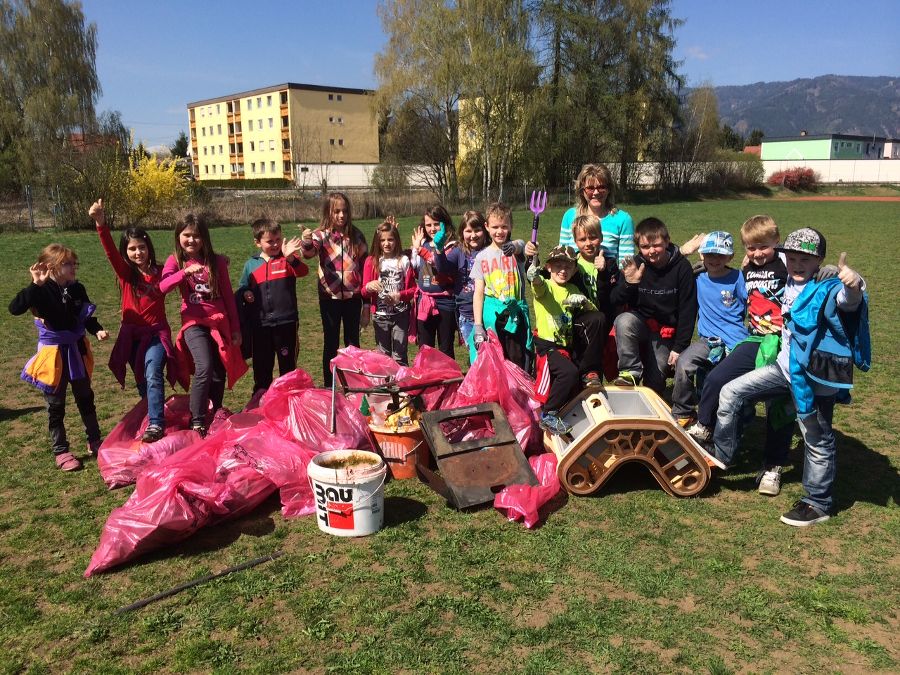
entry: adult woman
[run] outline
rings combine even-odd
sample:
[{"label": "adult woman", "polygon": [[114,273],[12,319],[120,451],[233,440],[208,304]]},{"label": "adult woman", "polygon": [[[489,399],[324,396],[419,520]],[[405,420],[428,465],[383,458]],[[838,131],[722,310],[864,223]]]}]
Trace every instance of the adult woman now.
[{"label": "adult woman", "polygon": [[615,258],[620,262],[627,256],[634,255],[634,226],[631,216],[626,212],[616,208],[613,201],[613,194],[615,186],[610,170],[604,164],[587,164],[582,168],[576,180],[578,204],[565,212],[561,222],[559,245],[577,247],[572,234],[572,224],[577,216],[593,214],[601,219],[602,245],[606,256]]}]

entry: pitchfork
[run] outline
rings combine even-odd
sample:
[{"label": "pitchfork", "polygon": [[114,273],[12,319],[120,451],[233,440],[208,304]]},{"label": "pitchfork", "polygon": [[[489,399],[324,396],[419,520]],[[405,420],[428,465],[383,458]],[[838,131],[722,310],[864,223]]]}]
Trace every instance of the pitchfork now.
[{"label": "pitchfork", "polygon": [[[533,191],[531,196],[530,209],[534,214],[531,240],[532,244],[537,244],[538,228],[540,218],[540,214],[544,211],[547,205],[547,191],[541,192]],[[532,256],[531,264],[535,264],[537,256]]]}]

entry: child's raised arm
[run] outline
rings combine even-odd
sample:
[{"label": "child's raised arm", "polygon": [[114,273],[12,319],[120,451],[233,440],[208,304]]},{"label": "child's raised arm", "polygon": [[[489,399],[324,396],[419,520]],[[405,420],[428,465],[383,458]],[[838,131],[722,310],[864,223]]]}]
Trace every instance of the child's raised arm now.
[{"label": "child's raised arm", "polygon": [[116,247],[112,237],[110,229],[106,221],[102,198],[90,205],[89,214],[94,221],[104,252],[112,267],[117,277],[124,282],[130,281],[131,277],[131,268]]}]

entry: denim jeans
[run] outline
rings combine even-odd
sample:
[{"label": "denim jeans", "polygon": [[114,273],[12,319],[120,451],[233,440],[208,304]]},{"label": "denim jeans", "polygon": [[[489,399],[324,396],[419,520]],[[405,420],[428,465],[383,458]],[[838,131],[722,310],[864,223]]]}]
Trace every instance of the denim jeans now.
[{"label": "denim jeans", "polygon": [[372,320],[378,351],[389,356],[401,365],[408,366],[408,337],[410,317],[410,312],[406,311],[388,315],[374,314]]},{"label": "denim jeans", "polygon": [[165,394],[165,387],[164,370],[167,359],[165,349],[158,337],[154,337],[147,348],[144,357],[144,366],[145,382],[136,384],[140,397],[147,397],[149,423],[165,428],[164,404]]},{"label": "denim jeans", "polygon": [[629,371],[637,378],[642,378],[643,384],[661,395],[664,391],[666,379],[672,370],[667,364],[673,340],[661,338],[659,333],[652,332],[641,317],[633,312],[625,312],[616,317],[614,322],[619,371]]},{"label": "denim jeans", "polygon": [[463,343],[468,343],[469,337],[473,330],[474,326],[474,320],[458,315],[458,323],[461,339]]},{"label": "denim jeans", "polygon": [[[713,440],[717,457],[728,466],[732,465],[738,450],[743,424],[742,410],[746,403],[760,401],[769,402],[782,397],[790,395],[790,385],[777,364],[772,364],[749,372],[726,384],[721,391]],[[788,460],[788,452],[794,425],[788,424],[776,430],[770,424],[771,416],[767,414],[767,429],[764,462],[765,466],[784,465]]]},{"label": "denim jeans", "polygon": [[815,412],[798,421],[805,446],[802,485],[807,494],[802,500],[827,513],[831,512],[833,501],[832,490],[836,472],[836,448],[832,425],[834,407],[836,399],[835,395],[816,396],[814,400]]},{"label": "denim jeans", "polygon": [[674,383],[672,395],[672,414],[677,417],[689,417],[693,415],[698,401],[698,395],[695,378],[700,370],[709,370],[713,367],[708,358],[710,350],[705,338],[693,343],[680,354],[675,367]]}]

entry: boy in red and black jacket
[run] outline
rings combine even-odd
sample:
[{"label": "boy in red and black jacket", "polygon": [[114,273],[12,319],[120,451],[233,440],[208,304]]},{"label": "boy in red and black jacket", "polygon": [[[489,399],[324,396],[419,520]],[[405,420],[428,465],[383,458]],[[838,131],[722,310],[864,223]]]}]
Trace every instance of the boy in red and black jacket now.
[{"label": "boy in red and black jacket", "polygon": [[280,225],[271,219],[263,218],[251,223],[255,242],[260,251],[245,263],[236,295],[241,299],[251,338],[254,380],[254,390],[267,389],[272,382],[274,361],[277,355],[280,376],[296,369],[298,342],[298,313],[296,293],[296,278],[308,275],[308,267],[296,254],[302,244],[299,238],[285,240]]}]

